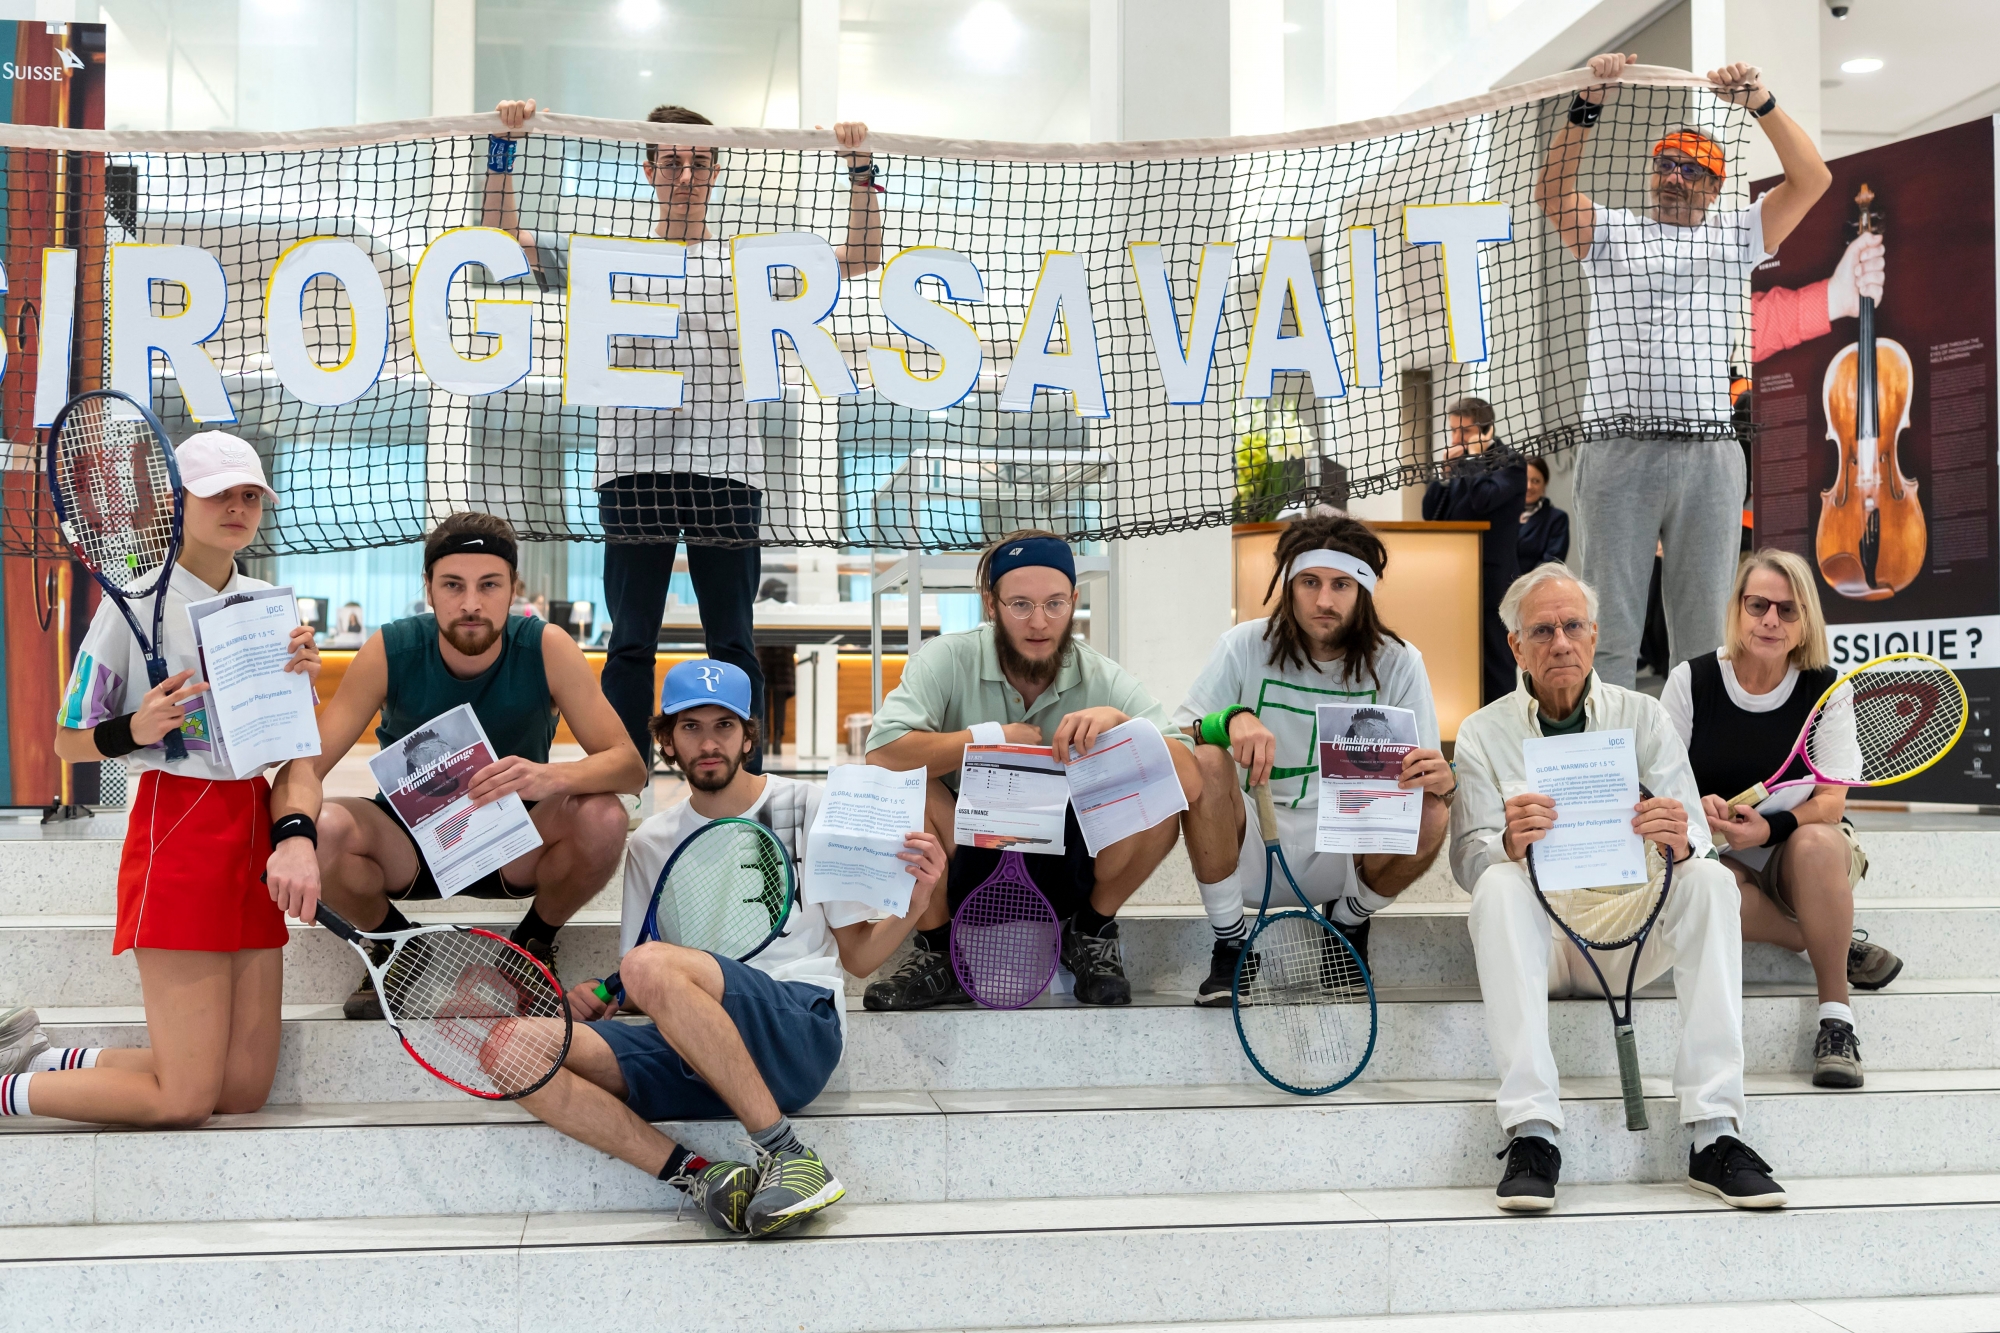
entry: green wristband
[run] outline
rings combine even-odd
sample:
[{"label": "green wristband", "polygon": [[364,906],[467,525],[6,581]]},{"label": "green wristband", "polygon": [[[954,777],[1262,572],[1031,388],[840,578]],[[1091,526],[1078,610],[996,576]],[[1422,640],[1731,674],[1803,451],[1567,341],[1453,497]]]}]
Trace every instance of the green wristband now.
[{"label": "green wristband", "polygon": [[1235,715],[1255,711],[1247,706],[1237,705],[1204,716],[1199,723],[1200,739],[1203,743],[1227,748],[1231,743],[1228,728]]}]

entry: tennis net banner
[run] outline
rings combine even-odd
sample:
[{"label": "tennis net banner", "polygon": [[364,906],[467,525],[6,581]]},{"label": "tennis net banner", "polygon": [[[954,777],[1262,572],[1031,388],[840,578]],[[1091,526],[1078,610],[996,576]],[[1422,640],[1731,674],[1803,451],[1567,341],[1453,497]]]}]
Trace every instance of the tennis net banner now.
[{"label": "tennis net banner", "polygon": [[[1019,145],[871,134],[874,173],[852,171],[829,133],[603,121],[544,113],[512,141],[490,115],[291,133],[100,132],[0,125],[7,298],[4,427],[10,450],[0,547],[52,554],[55,528],[35,475],[45,428],[70,393],[107,386],[151,402],[175,439],[215,426],[253,441],[282,499],[261,534],[259,553],[331,552],[410,542],[454,509],[502,513],[529,539],[622,540],[676,533],[715,543],[907,549],[971,548],[1022,525],[1095,541],[1271,517],[1288,506],[1381,493],[1438,475],[1445,405],[1468,394],[1493,404],[1501,437],[1521,452],[1549,453],[1590,438],[1729,437],[1728,365],[1748,365],[1748,287],[1741,270],[1707,262],[1749,203],[1742,158],[1749,117],[1688,73],[1645,67],[1628,73],[1575,153],[1574,189],[1595,202],[1599,245],[1580,260],[1547,217],[1538,184],[1586,71],[1573,71],[1424,113],[1261,138],[1098,145]],[[1695,130],[1724,171],[1707,225],[1654,224],[1655,144]],[[1650,244],[1668,252],[1644,283],[1633,280],[1627,253]]]}]

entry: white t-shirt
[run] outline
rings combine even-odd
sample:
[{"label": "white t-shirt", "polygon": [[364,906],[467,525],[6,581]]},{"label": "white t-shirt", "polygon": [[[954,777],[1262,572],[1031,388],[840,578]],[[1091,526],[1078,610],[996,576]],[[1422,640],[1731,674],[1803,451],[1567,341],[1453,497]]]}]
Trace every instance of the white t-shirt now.
[{"label": "white t-shirt", "polygon": [[[781,935],[747,963],[778,980],[806,982],[833,993],[845,1036],[844,971],[833,929],[869,920],[874,914],[865,905],[849,902],[812,904],[796,901]],[[620,937],[621,953],[634,947],[660,873],[671,855],[689,835],[708,821],[686,801],[646,819],[627,841]],[[781,776],[767,774],[765,790],[740,817],[767,824],[792,853],[795,870],[801,867],[806,833],[817,815],[823,796],[822,788]]]},{"label": "white t-shirt", "polygon": [[[152,687],[140,646],[112,598],[103,597],[78,652],[59,712],[58,725],[86,731],[107,719],[135,711]],[[266,589],[273,585],[234,572],[222,589],[213,589],[182,567],[176,566],[168,583],[161,639],[169,676],[191,669],[200,678],[195,641],[186,611],[188,604],[232,593]],[[189,701],[181,731],[188,758],[169,764],[163,741],[138,749],[122,759],[127,769],[154,769],[183,776],[222,781],[235,780],[235,774],[219,761],[209,737],[208,699],[206,694]],[[134,599],[131,609],[144,630],[151,632],[154,598]]]},{"label": "white t-shirt", "polygon": [[1671,226],[1626,210],[1594,206],[1593,241],[1581,264],[1591,281],[1592,305],[1586,418],[1629,416],[1727,423],[1733,409],[1729,398],[1731,349],[1747,308],[1748,280],[1755,266],[1770,256],[1764,249],[1760,201],[1741,211],[1712,213],[1696,227]]},{"label": "white t-shirt", "polygon": [[[1439,730],[1433,699],[1420,652],[1409,644],[1385,639],[1376,657],[1375,671],[1352,678],[1342,662],[1300,665],[1269,665],[1270,647],[1263,637],[1267,621],[1259,618],[1233,626],[1217,642],[1210,659],[1172,718],[1176,728],[1192,727],[1207,713],[1238,705],[1249,707],[1277,739],[1270,785],[1288,843],[1293,839],[1295,821],[1309,830],[1316,819],[1318,794],[1316,706],[1321,703],[1372,703],[1409,709],[1415,713],[1420,746],[1439,748]],[[1299,822],[1286,816],[1292,811],[1306,812]]]},{"label": "white t-shirt", "polygon": [[[1718,665],[1725,690],[1733,706],[1753,714],[1778,710],[1789,701],[1800,674],[1797,668],[1788,664],[1785,676],[1776,688],[1763,695],[1750,694],[1740,684],[1728,659],[1718,649]],[[1692,742],[1693,714],[1690,665],[1684,661],[1672,669],[1660,697],[1662,707],[1684,746]],[[1802,785],[1775,792],[1758,807],[1761,815],[1792,810],[1814,795],[1814,786]],[[1718,837],[1717,850],[1753,869],[1762,869],[1775,848],[1761,847],[1731,849]],[[1699,817],[1699,811],[1690,811],[1690,818]]]}]

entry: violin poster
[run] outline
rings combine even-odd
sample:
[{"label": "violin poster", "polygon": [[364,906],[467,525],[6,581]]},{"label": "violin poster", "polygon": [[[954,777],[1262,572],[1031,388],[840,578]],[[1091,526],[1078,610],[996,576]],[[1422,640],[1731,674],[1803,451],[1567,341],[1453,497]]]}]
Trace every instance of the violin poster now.
[{"label": "violin poster", "polygon": [[1928,772],[1897,787],[1897,799],[1994,804],[2000,788],[1987,731],[2000,685],[2000,416],[1996,409],[1996,330],[1995,143],[2000,121],[1984,119],[1830,161],[1833,184],[1783,245],[1753,276],[1752,509],[1756,543],[1796,551],[1816,571],[1837,670],[1898,650],[1928,653],[1961,674],[1975,713],[1956,751]]}]

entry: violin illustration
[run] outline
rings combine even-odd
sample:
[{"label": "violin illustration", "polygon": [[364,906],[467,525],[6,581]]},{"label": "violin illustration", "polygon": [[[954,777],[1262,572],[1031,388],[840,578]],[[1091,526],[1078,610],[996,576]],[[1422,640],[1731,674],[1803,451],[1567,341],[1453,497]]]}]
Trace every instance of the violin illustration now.
[{"label": "violin illustration", "polygon": [[[1905,588],[1920,573],[1927,548],[1926,522],[1917,496],[1918,483],[1901,472],[1896,441],[1909,424],[1913,382],[1912,360],[1903,345],[1875,334],[1873,300],[1863,295],[1859,301],[1857,341],[1838,352],[1826,371],[1822,393],[1829,438],[1838,445],[1837,470],[1831,486],[1823,491],[1816,541],[1817,564],[1828,584],[1845,598],[1883,601]],[[1871,188],[1863,183],[1857,195],[1856,234],[1879,232],[1881,219]]]}]

